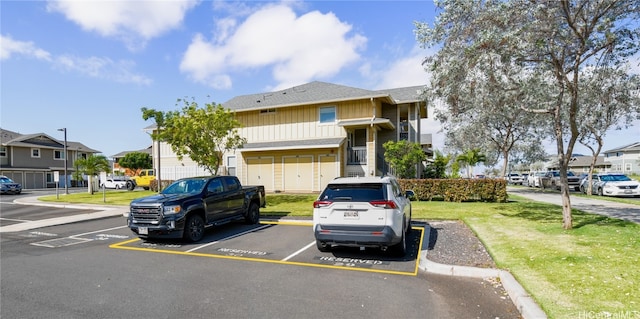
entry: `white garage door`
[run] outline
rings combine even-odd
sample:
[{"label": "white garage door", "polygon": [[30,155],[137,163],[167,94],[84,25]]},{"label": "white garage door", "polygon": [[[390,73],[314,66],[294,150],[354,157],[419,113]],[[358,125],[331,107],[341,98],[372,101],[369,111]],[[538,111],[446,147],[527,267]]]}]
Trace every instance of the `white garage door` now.
[{"label": "white garage door", "polygon": [[283,190],[287,192],[309,192],[313,191],[313,158],[311,155],[307,156],[298,156],[283,157]]},{"label": "white garage door", "polygon": [[320,164],[319,173],[319,181],[318,179],[319,186],[318,190],[322,191],[330,181],[334,179],[339,176],[339,167],[337,161],[337,155],[319,155],[319,166]]},{"label": "white garage door", "polygon": [[256,158],[247,158],[247,185],[263,185],[266,191],[270,192],[274,192],[274,177],[273,179],[274,172],[273,157],[258,157]]}]

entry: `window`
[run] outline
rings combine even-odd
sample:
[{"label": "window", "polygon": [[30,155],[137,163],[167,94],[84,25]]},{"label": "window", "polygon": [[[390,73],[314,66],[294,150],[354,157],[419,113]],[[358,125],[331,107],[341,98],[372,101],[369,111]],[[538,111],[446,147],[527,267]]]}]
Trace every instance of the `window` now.
[{"label": "window", "polygon": [[64,151],[56,150],[54,150],[54,159],[59,160],[65,159],[64,158]]},{"label": "window", "polygon": [[0,157],[7,157],[7,150],[5,146],[0,146]]},{"label": "window", "polygon": [[227,174],[232,176],[236,176],[236,157],[234,156],[230,156],[228,157],[227,158]]},{"label": "window", "polygon": [[625,171],[630,172],[632,171],[632,164],[630,163],[625,163]]},{"label": "window", "polygon": [[334,123],[336,119],[336,110],[335,106],[330,106],[332,107],[321,107],[319,111],[320,123]]},{"label": "window", "polygon": [[276,113],[276,109],[270,108],[272,109],[266,109],[260,110],[260,114],[263,115],[270,114],[274,114]]},{"label": "window", "polygon": [[31,151],[31,157],[34,158],[40,158],[40,149],[38,148],[32,148]]}]

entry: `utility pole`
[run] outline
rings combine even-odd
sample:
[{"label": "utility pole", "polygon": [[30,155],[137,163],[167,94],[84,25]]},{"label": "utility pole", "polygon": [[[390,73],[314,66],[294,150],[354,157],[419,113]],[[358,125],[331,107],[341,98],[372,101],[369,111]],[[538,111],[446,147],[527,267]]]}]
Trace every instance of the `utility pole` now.
[{"label": "utility pole", "polygon": [[63,131],[64,133],[64,152],[64,176],[65,194],[69,194],[68,189],[67,167],[68,160],[67,157],[67,130],[66,128],[60,128],[62,129],[58,129],[58,131]]}]

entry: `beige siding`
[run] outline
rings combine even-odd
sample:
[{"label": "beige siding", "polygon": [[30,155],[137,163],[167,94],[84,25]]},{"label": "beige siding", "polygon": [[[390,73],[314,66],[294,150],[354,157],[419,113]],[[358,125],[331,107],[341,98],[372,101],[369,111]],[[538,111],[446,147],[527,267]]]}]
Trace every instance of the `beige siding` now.
[{"label": "beige siding", "polygon": [[[236,117],[243,127],[240,131],[241,135],[247,139],[248,143],[257,142],[324,138],[345,137],[345,129],[334,124],[319,124],[319,107],[336,106],[336,112],[337,120],[371,118],[374,114],[373,106],[370,100],[354,101],[330,104],[324,104],[279,108],[275,112],[262,114],[258,111],[238,112]],[[380,106],[376,105],[376,111],[380,117]]]},{"label": "beige siding", "polygon": [[[264,185],[267,191],[272,192],[307,193],[321,191],[327,181],[340,175],[339,153],[338,149],[303,149],[299,150],[252,152],[244,152],[242,158],[242,169],[238,176],[245,185]],[[271,168],[271,175],[265,177],[265,170]],[[324,179],[321,179],[320,173],[326,175]]]}]

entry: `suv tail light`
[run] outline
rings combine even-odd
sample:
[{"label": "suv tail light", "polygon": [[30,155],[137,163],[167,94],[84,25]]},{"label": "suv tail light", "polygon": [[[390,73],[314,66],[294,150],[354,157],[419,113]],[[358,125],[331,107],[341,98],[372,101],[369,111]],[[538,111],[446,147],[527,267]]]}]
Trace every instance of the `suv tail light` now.
[{"label": "suv tail light", "polygon": [[374,206],[377,207],[388,209],[396,209],[397,207],[396,203],[394,201],[390,201],[378,200],[376,201],[370,201],[369,203]]},{"label": "suv tail light", "polygon": [[319,208],[328,206],[332,204],[332,201],[314,201],[313,206],[315,208]]}]

